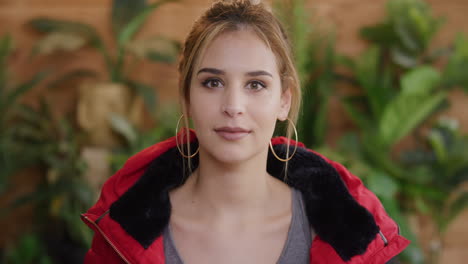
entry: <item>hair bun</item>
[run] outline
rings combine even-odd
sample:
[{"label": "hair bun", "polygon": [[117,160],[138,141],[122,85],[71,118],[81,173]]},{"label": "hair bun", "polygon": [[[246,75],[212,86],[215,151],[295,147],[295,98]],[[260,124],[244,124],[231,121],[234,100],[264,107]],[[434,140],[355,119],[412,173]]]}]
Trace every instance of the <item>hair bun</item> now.
[{"label": "hair bun", "polygon": [[221,2],[230,3],[243,2],[247,2],[253,5],[257,5],[262,3],[262,0],[221,0]]}]

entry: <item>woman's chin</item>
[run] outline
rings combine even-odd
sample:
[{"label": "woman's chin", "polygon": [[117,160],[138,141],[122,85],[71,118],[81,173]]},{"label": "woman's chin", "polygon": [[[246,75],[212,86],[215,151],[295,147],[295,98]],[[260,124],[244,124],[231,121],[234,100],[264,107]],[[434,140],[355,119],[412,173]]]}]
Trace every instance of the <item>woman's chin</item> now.
[{"label": "woman's chin", "polygon": [[236,151],[232,149],[226,150],[228,149],[217,149],[213,154],[213,158],[219,162],[229,164],[236,164],[241,163],[249,159],[250,156],[248,154],[245,150],[240,149]]},{"label": "woman's chin", "polygon": [[245,162],[251,159],[255,155],[254,150],[246,146],[225,146],[221,145],[216,147],[212,145],[201,154],[209,155],[209,159],[219,163],[222,163],[227,165],[231,165],[240,164]]}]

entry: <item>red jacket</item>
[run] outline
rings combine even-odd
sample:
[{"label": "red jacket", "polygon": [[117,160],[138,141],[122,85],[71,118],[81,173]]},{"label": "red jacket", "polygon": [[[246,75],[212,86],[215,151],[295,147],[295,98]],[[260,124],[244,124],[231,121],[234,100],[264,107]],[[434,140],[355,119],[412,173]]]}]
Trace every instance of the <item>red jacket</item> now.
[{"label": "red jacket", "polygon": [[[312,264],[341,263],[385,263],[404,249],[410,242],[400,235],[398,226],[387,214],[376,196],[363,185],[361,180],[352,174],[340,164],[329,160],[319,154],[305,148],[303,144],[299,143],[298,149],[288,166],[287,183],[302,192],[306,211],[311,226],[316,233],[310,251]],[[165,263],[162,231],[169,221],[170,214],[169,191],[183,183],[183,167],[182,159],[176,147],[175,136],[150,147],[131,157],[117,173],[108,179],[104,185],[99,199],[95,205],[80,217],[95,233],[91,248],[84,259],[86,264],[97,263]],[[277,160],[269,152],[267,170],[272,176],[283,179],[283,163]],[[272,140],[276,154],[285,156],[287,139],[282,136]],[[198,166],[198,156],[192,159],[194,168]],[[192,133],[194,148],[197,143],[196,138]],[[296,144],[291,140],[291,148]]]}]

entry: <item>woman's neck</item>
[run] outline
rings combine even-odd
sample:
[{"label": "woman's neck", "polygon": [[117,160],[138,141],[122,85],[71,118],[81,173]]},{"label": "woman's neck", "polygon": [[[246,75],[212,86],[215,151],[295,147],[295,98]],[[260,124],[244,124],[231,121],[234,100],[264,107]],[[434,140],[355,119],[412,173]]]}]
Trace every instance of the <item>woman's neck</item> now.
[{"label": "woman's neck", "polygon": [[258,219],[260,215],[264,216],[271,212],[272,201],[280,190],[284,191],[285,184],[270,176],[266,171],[267,150],[239,164],[225,164],[218,162],[202,152],[200,154],[199,166],[189,178],[186,183],[187,191],[192,202],[192,205],[200,215],[212,220],[216,219],[224,221],[242,222],[247,221],[251,222],[254,219]]}]

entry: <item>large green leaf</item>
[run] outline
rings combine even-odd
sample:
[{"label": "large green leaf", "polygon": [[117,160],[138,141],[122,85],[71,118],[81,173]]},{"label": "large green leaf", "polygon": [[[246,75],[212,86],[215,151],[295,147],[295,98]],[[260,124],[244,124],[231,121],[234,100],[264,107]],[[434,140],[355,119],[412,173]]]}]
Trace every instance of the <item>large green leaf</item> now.
[{"label": "large green leaf", "polygon": [[379,124],[379,135],[384,145],[388,146],[392,145],[415,129],[417,126],[432,114],[435,109],[445,100],[446,96],[447,95],[443,92],[432,94],[412,94],[414,93],[406,94],[402,93],[393,101],[388,104],[383,114]]},{"label": "large green leaf", "polygon": [[437,70],[430,66],[421,66],[410,71],[405,74],[401,79],[401,90],[402,94],[428,94],[440,83],[441,77],[440,73]]},{"label": "large green leaf", "polygon": [[445,93],[440,92],[433,94],[432,92],[435,87],[440,81],[440,75],[433,67],[424,66],[415,69],[404,75],[401,80],[401,92],[394,100],[389,103],[385,109],[379,124],[379,133],[385,145],[389,146],[395,143],[400,139],[408,134],[430,115],[443,101],[446,97]]}]

